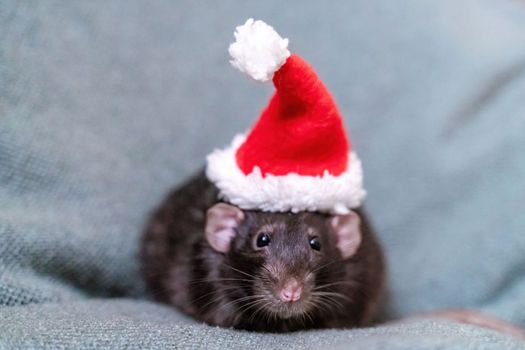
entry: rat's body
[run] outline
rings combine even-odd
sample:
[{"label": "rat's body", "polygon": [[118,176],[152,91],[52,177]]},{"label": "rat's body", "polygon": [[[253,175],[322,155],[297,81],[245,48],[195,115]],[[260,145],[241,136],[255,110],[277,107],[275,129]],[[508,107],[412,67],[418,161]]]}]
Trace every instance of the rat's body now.
[{"label": "rat's body", "polygon": [[[232,208],[224,204],[217,205],[217,188],[201,173],[170,194],[153,215],[146,229],[141,252],[144,273],[149,289],[157,300],[173,305],[189,315],[210,324],[262,331],[289,331],[308,328],[349,327],[365,325],[371,321],[383,286],[384,266],[381,248],[363,213],[359,211],[361,233],[360,241],[349,258],[343,259],[335,236],[327,225],[330,216],[316,213],[267,213],[235,209],[243,220],[236,228],[229,246],[224,249],[206,237],[207,221],[214,220],[212,206]],[[263,230],[273,240],[265,247],[257,247],[268,243],[254,242],[254,232]]]}]

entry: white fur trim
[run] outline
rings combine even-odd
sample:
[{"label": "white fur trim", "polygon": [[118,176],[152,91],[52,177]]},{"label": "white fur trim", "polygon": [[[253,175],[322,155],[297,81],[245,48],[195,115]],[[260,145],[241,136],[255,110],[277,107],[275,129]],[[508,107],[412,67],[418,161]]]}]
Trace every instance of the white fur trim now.
[{"label": "white fur trim", "polygon": [[253,79],[264,82],[271,80],[274,73],[283,65],[290,54],[287,48],[288,44],[288,39],[283,39],[271,26],[260,20],[255,21],[250,17],[245,24],[237,27],[234,34],[236,41],[229,46],[229,52],[232,58],[231,63],[236,68],[252,77]]},{"label": "white fur trim", "polygon": [[236,163],[235,155],[238,148],[245,141],[245,135],[237,135],[228,148],[214,150],[207,158],[206,176],[219,188],[221,198],[243,209],[257,209],[270,212],[284,212],[315,211],[336,214],[346,214],[352,209],[360,206],[366,194],[363,188],[363,177],[361,163],[357,155],[353,151],[349,155],[349,161],[348,170],[338,176],[333,176],[326,171],[322,176],[304,176],[294,173],[282,176],[268,175],[263,177],[259,168],[255,167],[252,173],[245,175]]}]

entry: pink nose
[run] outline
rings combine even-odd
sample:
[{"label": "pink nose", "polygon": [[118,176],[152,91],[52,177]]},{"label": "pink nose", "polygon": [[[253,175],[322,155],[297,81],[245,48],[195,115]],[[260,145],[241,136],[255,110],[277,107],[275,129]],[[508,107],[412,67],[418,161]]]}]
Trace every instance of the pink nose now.
[{"label": "pink nose", "polygon": [[296,279],[291,278],[286,282],[284,286],[281,290],[279,294],[280,299],[285,302],[293,302],[299,300],[301,296],[302,291],[302,287],[301,286]]}]

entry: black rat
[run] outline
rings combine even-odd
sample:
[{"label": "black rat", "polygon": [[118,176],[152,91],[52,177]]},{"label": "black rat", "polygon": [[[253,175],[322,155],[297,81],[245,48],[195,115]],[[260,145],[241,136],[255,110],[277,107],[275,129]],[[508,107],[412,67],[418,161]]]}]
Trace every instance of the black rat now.
[{"label": "black rat", "polygon": [[271,213],[252,210],[243,210],[218,200],[218,189],[201,172],[170,194],[153,214],[144,233],[141,250],[143,272],[149,289],[156,300],[173,305],[187,314],[209,324],[250,330],[280,332],[312,328],[365,326],[373,320],[384,285],[385,266],[381,247],[363,210],[359,209],[344,215],[331,215],[311,212],[289,213]]},{"label": "black rat", "polygon": [[[240,209],[218,200],[218,190],[201,172],[170,193],[151,217],[144,232],[141,249],[142,266],[148,289],[156,300],[172,305],[189,315],[208,324],[251,330],[281,332],[312,328],[370,326],[377,311],[384,287],[385,267],[382,249],[363,210],[358,209],[346,215],[337,216],[315,213],[269,213]],[[473,310],[460,309],[434,311],[390,321],[401,322],[414,318],[440,319],[485,327],[525,340],[525,331],[510,323]]]}]

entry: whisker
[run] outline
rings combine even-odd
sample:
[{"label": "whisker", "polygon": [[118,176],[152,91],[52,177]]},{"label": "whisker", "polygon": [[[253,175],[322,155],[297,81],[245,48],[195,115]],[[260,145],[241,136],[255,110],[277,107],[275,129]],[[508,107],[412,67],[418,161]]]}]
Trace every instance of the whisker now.
[{"label": "whisker", "polygon": [[335,263],[336,263],[340,262],[336,260],[334,261],[332,261],[322,265],[318,267],[311,271],[312,274]]},{"label": "whisker", "polygon": [[256,299],[248,302],[239,307],[239,311],[241,312],[245,312],[247,311],[255,305],[256,305],[262,301],[260,299]]},{"label": "whisker", "polygon": [[267,306],[271,304],[271,302],[267,302],[258,308],[256,310],[252,315],[249,322],[251,323],[254,319],[258,312],[260,312],[260,311],[265,309]]},{"label": "whisker", "polygon": [[[243,313],[246,313],[248,310],[258,306],[260,306],[264,303],[263,302],[262,300],[255,300],[257,301],[250,302],[248,307],[243,310],[242,309]],[[263,310],[269,304],[267,303],[262,306]],[[252,315],[253,318],[255,314],[255,311]],[[251,323],[251,318],[250,321]]]},{"label": "whisker", "polygon": [[325,297],[320,297],[319,300],[320,305],[324,305],[329,306],[334,309],[335,312],[336,310],[336,308],[344,308],[344,305],[332,297],[328,296],[323,296]]},{"label": "whisker", "polygon": [[321,285],[320,285],[312,289],[314,290],[314,291],[326,288],[331,286],[338,285],[347,285],[354,286],[358,284],[357,282],[353,281],[338,281],[336,282],[329,283]]},{"label": "whisker", "polygon": [[[226,296],[224,295],[219,295],[218,297],[200,307],[203,308],[204,308],[220,300]],[[227,303],[233,302],[237,302],[245,300],[244,298],[251,298],[255,296],[246,296],[248,297],[244,297],[236,299],[235,299]],[[222,290],[220,291],[224,291],[238,289],[237,287],[231,287],[231,288]],[[219,309],[225,305],[224,304],[220,306]],[[216,290],[215,292],[221,292],[217,290]],[[243,300],[240,300],[241,299]]]},{"label": "whisker", "polygon": [[314,291],[310,294],[312,295],[319,296],[336,296],[345,299],[347,298],[347,296],[341,293],[333,292],[318,291]]},{"label": "whisker", "polygon": [[344,300],[348,299],[346,296],[339,293],[321,292],[315,292],[311,295],[316,295],[321,301],[325,300],[329,301],[339,307],[344,308],[344,305],[339,301],[335,298],[340,298]]},{"label": "whisker", "polygon": [[209,282],[215,282],[230,281],[247,282],[251,282],[253,281],[248,279],[232,278],[225,278],[213,279],[203,278],[201,279],[192,280],[188,283],[191,284],[197,284]]},{"label": "whisker", "polygon": [[194,303],[206,297],[215,293],[220,293],[221,291],[225,292],[233,290],[238,290],[238,287],[236,286],[230,286],[226,287],[222,287],[221,290],[213,289],[212,291],[205,294],[201,296],[196,299],[193,299],[192,302]]},{"label": "whisker", "polygon": [[306,327],[306,317],[304,311],[301,315],[301,322],[303,327]]},{"label": "whisker", "polygon": [[236,304],[245,302],[246,301],[258,297],[249,295],[241,298],[235,299],[226,303],[226,304],[221,305],[217,310],[217,311],[223,308],[223,307],[232,306],[236,305]]},{"label": "whisker", "polygon": [[252,279],[256,278],[255,277],[254,275],[248,273],[231,266],[232,265],[229,265],[225,263],[223,263],[223,266],[227,267],[235,271],[245,275],[251,278]]},{"label": "whisker", "polygon": [[271,275],[273,274],[271,270],[269,268],[264,265],[262,265],[261,268],[262,268],[266,271]]},{"label": "whisker", "polygon": [[203,309],[204,309],[208,306],[213,304],[219,301],[224,297],[223,295],[219,295],[219,296],[213,299],[207,303],[201,306],[199,307]]},{"label": "whisker", "polygon": [[309,319],[312,324],[316,324],[315,323],[313,319],[308,310],[304,312],[306,313],[305,314]]}]

